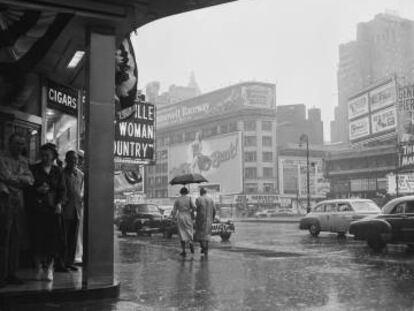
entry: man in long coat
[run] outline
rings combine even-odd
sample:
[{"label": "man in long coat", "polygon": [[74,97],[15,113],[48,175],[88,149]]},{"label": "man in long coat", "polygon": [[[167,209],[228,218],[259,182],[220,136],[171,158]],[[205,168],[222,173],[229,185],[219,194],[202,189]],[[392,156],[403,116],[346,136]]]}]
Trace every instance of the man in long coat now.
[{"label": "man in long coat", "polygon": [[196,230],[195,238],[200,244],[201,249],[201,253],[208,254],[208,240],[211,230],[212,225],[215,215],[215,205],[211,197],[207,196],[207,190],[204,188],[200,188],[200,196],[196,200],[196,206],[197,212],[195,228]]}]

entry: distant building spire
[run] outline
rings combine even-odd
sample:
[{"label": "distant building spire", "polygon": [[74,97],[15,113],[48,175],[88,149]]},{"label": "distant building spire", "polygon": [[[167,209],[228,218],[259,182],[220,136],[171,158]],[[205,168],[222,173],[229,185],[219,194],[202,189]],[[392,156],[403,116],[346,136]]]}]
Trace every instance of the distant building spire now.
[{"label": "distant building spire", "polygon": [[198,84],[195,77],[194,71],[191,72],[191,73],[189,82],[188,87],[193,89],[197,92],[196,93],[197,96],[201,94],[201,92]]}]

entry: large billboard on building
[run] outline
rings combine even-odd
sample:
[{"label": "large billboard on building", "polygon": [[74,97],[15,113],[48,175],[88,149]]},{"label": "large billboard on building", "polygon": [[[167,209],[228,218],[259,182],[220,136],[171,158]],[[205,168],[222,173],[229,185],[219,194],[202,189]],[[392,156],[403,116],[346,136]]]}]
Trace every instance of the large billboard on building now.
[{"label": "large billboard on building", "polygon": [[348,103],[348,116],[349,138],[352,143],[361,143],[368,142],[372,140],[378,140],[385,139],[393,133],[395,134],[398,123],[398,118],[396,106],[397,95],[396,92],[396,84],[394,80],[390,80],[349,98]]},{"label": "large billboard on building", "polygon": [[157,124],[158,128],[162,128],[185,123],[191,121],[202,119],[211,116],[223,114],[227,111],[233,111],[244,107],[261,108],[270,108],[275,109],[275,85],[264,83],[245,83],[222,89],[209,93],[171,105],[159,109],[157,113]]},{"label": "large billboard on building", "polygon": [[136,101],[134,105],[120,111],[116,113],[114,150],[114,161],[117,163],[134,164],[147,164],[154,160],[155,118],[155,109],[154,105],[146,102],[140,102]]},{"label": "large billboard on building", "polygon": [[399,88],[398,93],[398,116],[399,118],[398,135],[400,145],[400,168],[414,168],[414,84]]},{"label": "large billboard on building", "polygon": [[[221,194],[232,194],[241,193],[243,189],[241,132],[227,134],[204,139],[200,139],[198,135],[194,141],[182,144],[174,145],[169,147],[168,156],[168,179],[170,180],[179,175],[190,173],[199,173],[207,179],[209,184],[214,184],[219,185]],[[169,185],[168,192],[170,197],[178,196],[179,190],[182,186],[177,185],[173,186]]]},{"label": "large billboard on building", "polygon": [[[287,157],[279,156],[279,175],[280,193],[286,195],[288,194],[304,196],[307,194],[307,163],[306,158],[301,158]],[[309,180],[310,192],[312,196],[325,197],[330,190],[330,183],[323,177],[322,159],[318,158],[309,158]]]}]

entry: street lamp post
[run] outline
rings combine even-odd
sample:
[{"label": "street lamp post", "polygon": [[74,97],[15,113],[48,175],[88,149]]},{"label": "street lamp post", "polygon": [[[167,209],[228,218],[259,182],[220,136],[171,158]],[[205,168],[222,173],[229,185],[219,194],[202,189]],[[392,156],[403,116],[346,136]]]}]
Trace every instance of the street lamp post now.
[{"label": "street lamp post", "polygon": [[307,196],[307,213],[309,213],[311,209],[310,202],[310,182],[309,157],[309,140],[308,135],[304,134],[303,133],[300,137],[299,147],[300,145],[301,147],[303,143],[306,142],[306,164],[307,162],[306,171],[307,175],[306,176]]}]

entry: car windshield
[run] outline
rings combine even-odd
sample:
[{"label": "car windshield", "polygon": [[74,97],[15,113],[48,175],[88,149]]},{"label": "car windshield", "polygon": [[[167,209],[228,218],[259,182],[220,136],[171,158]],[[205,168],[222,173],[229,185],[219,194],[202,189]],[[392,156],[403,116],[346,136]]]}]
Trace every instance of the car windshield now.
[{"label": "car windshield", "polygon": [[158,207],[156,205],[146,204],[144,205],[137,205],[137,212],[142,213],[155,213],[159,214],[160,213]]},{"label": "car windshield", "polygon": [[369,201],[356,201],[358,202],[353,202],[352,205],[355,211],[358,212],[379,212],[381,211],[379,207],[373,202]]}]

